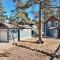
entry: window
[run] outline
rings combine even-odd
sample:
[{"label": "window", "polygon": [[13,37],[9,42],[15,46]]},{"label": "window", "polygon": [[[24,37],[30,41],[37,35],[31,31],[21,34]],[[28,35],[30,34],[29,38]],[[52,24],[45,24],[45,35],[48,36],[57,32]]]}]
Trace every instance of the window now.
[{"label": "window", "polygon": [[60,27],[60,23],[59,21],[59,25]]},{"label": "window", "polygon": [[57,28],[58,24],[58,21],[55,21],[54,23],[54,27],[55,25]]},{"label": "window", "polygon": [[51,22],[48,22],[48,27],[51,27]]}]

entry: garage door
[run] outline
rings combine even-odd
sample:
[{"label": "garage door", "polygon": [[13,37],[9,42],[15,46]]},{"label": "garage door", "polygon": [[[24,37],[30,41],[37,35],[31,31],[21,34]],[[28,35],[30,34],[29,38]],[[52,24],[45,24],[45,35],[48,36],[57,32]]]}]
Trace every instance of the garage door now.
[{"label": "garage door", "polygon": [[25,40],[31,38],[31,29],[20,29],[20,40]]},{"label": "garage door", "polygon": [[5,42],[7,42],[7,29],[0,29],[0,41]]}]

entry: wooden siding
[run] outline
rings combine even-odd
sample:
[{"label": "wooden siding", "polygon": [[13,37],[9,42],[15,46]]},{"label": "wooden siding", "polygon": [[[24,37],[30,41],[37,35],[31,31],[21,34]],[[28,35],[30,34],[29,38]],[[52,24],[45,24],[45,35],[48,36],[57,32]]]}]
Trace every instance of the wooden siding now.
[{"label": "wooden siding", "polygon": [[0,29],[0,41],[3,42],[7,42],[7,29]]}]

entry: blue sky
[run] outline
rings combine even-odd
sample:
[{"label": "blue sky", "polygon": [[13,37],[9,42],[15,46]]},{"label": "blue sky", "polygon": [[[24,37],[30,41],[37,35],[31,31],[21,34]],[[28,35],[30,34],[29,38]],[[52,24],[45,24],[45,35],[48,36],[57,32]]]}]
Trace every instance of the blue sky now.
[{"label": "blue sky", "polygon": [[[28,12],[28,16],[32,21],[34,17],[34,15],[33,15],[34,11],[36,14],[39,10],[39,6],[40,5],[36,4],[31,7],[27,9],[26,10],[27,14]],[[32,13],[32,12],[33,12],[33,13]]]},{"label": "blue sky", "polygon": [[[3,4],[4,8],[5,6],[6,13],[9,17],[11,13],[9,12],[14,9],[15,9],[15,3],[14,5],[13,0],[2,0]],[[29,18],[33,19],[34,15],[33,17],[32,10],[34,9],[35,13],[37,11],[39,11],[39,5],[37,3],[36,6],[34,4],[32,8],[31,6],[29,9],[26,9],[27,14],[28,12]],[[60,0],[52,0],[54,1],[50,0],[53,2],[51,4],[55,5],[59,5],[58,2],[59,4]],[[22,0],[23,1],[25,2],[25,0]],[[27,1],[29,0],[26,0]],[[34,7],[34,8],[33,8],[33,7]]]},{"label": "blue sky", "polygon": [[6,13],[9,17],[10,15],[10,11],[14,9],[15,9],[15,5],[12,0],[2,0],[3,4],[4,8],[5,6]]}]

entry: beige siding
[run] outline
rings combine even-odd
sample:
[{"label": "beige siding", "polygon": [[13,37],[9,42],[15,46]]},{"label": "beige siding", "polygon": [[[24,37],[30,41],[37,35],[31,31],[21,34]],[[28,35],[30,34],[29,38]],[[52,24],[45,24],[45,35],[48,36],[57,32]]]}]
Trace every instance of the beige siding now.
[{"label": "beige siding", "polygon": [[3,41],[7,42],[7,29],[0,29],[0,41]]}]

